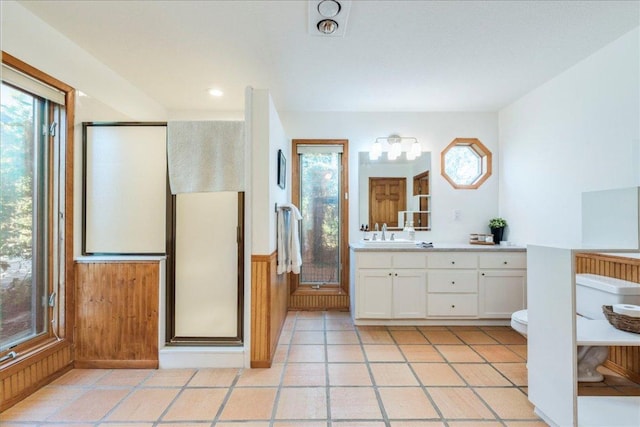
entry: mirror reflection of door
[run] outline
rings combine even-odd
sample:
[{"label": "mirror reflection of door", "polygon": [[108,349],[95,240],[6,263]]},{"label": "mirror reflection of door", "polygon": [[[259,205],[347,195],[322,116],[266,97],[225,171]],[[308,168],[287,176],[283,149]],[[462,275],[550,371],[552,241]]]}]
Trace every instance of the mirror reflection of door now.
[{"label": "mirror reflection of door", "polygon": [[[413,177],[413,196],[425,196],[429,195],[429,170]],[[430,227],[429,220],[428,222],[429,216],[427,213],[418,213],[414,215],[414,227]],[[418,197],[418,211],[425,212],[430,210],[430,198],[426,197]]]},{"label": "mirror reflection of door", "polygon": [[398,212],[406,210],[406,178],[394,177],[369,177],[369,226],[372,231],[377,223],[381,226],[386,223],[388,227],[398,227]]}]

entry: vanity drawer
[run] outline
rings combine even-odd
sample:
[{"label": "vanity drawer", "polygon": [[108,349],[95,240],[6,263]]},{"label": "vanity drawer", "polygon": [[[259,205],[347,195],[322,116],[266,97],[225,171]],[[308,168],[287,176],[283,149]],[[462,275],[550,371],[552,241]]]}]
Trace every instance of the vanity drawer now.
[{"label": "vanity drawer", "polygon": [[372,252],[370,253],[357,253],[356,258],[357,268],[392,268],[392,256],[393,256],[391,252]]},{"label": "vanity drawer", "polygon": [[444,252],[442,253],[430,253],[428,257],[428,268],[447,268],[449,269],[456,268],[466,269],[477,268],[477,255],[469,253],[453,252]]},{"label": "vanity drawer", "polygon": [[396,252],[393,255],[393,268],[417,268],[422,269],[426,268],[427,264],[427,255],[423,253]]},{"label": "vanity drawer", "polygon": [[428,308],[427,312],[428,316],[449,316],[453,317],[458,316],[472,316],[476,317],[478,313],[478,301],[477,294],[428,294]]},{"label": "vanity drawer", "polygon": [[428,272],[428,292],[445,293],[473,293],[477,292],[478,286],[478,278],[476,270],[434,270]]},{"label": "vanity drawer", "polygon": [[496,254],[481,254],[479,258],[480,269],[526,269],[526,253],[498,253]]}]

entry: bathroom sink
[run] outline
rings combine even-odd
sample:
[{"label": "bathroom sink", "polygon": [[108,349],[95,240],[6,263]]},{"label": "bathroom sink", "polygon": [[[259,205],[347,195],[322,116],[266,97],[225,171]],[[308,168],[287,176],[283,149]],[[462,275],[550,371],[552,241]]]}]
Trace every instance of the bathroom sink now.
[{"label": "bathroom sink", "polygon": [[378,248],[383,247],[405,247],[410,248],[416,247],[416,241],[405,239],[397,238],[393,240],[386,239],[388,240],[362,240],[361,243],[366,247],[374,247]]}]

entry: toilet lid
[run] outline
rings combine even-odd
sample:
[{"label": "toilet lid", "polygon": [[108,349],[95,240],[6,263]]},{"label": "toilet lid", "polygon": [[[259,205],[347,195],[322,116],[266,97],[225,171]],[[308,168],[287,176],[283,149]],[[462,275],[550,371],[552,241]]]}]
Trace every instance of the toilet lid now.
[{"label": "toilet lid", "polygon": [[514,312],[512,315],[512,319],[520,323],[524,324],[528,324],[528,317],[527,310],[519,310],[521,311]]}]

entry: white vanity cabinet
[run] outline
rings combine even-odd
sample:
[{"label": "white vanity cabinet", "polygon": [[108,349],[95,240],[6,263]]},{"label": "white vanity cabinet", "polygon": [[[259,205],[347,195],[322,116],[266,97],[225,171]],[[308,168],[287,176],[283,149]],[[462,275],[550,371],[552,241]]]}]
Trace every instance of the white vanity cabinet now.
[{"label": "white vanity cabinet", "polygon": [[355,294],[356,300],[355,309],[357,318],[378,319],[403,319],[424,318],[426,314],[426,274],[424,270],[425,266],[426,255],[417,253],[410,254],[383,252],[374,252],[372,253],[357,253],[355,258],[358,266],[356,275],[357,285]]},{"label": "white vanity cabinet", "polygon": [[495,254],[479,254],[479,318],[499,318],[510,319],[512,313],[526,307],[526,253],[499,253]]},{"label": "white vanity cabinet", "polygon": [[454,252],[431,253],[428,258],[428,294],[428,316],[476,317],[478,313],[478,294],[477,255],[472,253]]},{"label": "white vanity cabinet", "polygon": [[461,249],[426,251],[414,250],[355,250],[352,246],[351,284],[351,312],[356,324],[505,324],[513,312],[526,308],[526,254],[523,249],[506,250],[502,249],[493,251],[474,247]]}]

